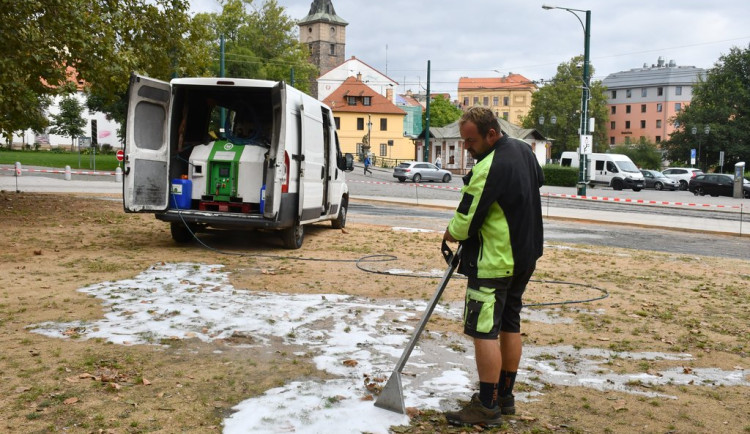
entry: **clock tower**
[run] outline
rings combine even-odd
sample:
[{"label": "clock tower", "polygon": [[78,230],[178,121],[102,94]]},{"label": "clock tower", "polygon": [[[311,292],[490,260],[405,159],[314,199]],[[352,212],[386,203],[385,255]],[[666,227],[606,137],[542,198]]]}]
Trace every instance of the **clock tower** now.
[{"label": "clock tower", "polygon": [[[348,23],[336,14],[331,0],[313,0],[308,15],[298,22],[300,42],[308,46],[310,53],[310,62],[318,68],[320,76],[344,62],[345,56],[346,27]],[[317,99],[317,87],[316,82],[314,78],[310,87],[312,95]]]}]

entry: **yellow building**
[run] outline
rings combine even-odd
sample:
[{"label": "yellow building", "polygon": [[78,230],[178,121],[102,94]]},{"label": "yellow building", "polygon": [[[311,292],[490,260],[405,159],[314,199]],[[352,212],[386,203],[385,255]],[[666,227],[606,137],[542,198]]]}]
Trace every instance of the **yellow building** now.
[{"label": "yellow building", "polygon": [[361,155],[368,152],[375,156],[377,161],[388,161],[389,159],[410,160],[415,158],[415,150],[413,142],[403,134],[405,111],[396,106],[393,102],[393,94],[390,90],[383,96],[362,82],[361,75],[357,77],[349,77],[333,92],[323,100],[333,111],[342,153],[350,153]]},{"label": "yellow building", "polygon": [[521,120],[530,112],[532,100],[532,94],[537,90],[537,86],[530,80],[519,74],[510,74],[504,77],[486,78],[473,78],[463,77],[459,79],[458,90],[458,99],[464,109],[474,106],[484,106],[489,108],[499,117],[516,124],[521,124]]}]

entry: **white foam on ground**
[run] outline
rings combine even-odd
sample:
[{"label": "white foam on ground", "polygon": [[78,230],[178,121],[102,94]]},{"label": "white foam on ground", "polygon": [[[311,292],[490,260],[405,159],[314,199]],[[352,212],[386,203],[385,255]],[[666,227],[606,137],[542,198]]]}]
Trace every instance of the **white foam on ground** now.
[{"label": "white foam on ground", "polygon": [[[239,335],[251,337],[249,347],[268,346],[272,339],[306,349],[317,368],[339,378],[325,381],[294,381],[237,404],[235,413],[224,421],[224,433],[284,432],[307,433],[387,433],[390,426],[409,423],[406,416],[378,408],[369,401],[364,379],[382,383],[389,377],[426,306],[424,301],[378,301],[342,295],[322,294],[283,294],[237,289],[228,283],[228,275],[220,265],[179,263],[155,265],[134,278],[86,286],[79,290],[100,299],[109,310],[102,319],[90,322],[46,323],[29,326],[35,332],[58,338],[68,338],[73,333],[81,339],[99,338],[120,344],[160,344],[163,339],[196,338],[207,342]],[[749,385],[744,370],[726,371],[714,368],[683,370],[682,365],[693,358],[688,354],[617,352],[592,348],[577,349],[567,346],[543,347],[526,346],[518,379],[536,390],[517,394],[518,401],[535,399],[542,394],[544,384],[586,387],[647,395],[657,395],[636,384],[721,385]],[[432,332],[427,328],[403,370],[402,383],[406,407],[444,410],[455,408],[458,399],[469,399],[476,379],[471,343],[466,337]],[[674,367],[658,373],[616,373],[608,367],[608,362],[626,359],[675,361]],[[434,313],[459,321],[461,306],[439,304]]]}]

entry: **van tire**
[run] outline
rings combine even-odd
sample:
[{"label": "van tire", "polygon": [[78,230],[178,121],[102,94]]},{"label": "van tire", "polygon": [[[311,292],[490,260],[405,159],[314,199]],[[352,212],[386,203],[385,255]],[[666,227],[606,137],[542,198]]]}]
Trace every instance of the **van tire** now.
[{"label": "van tire", "polygon": [[281,231],[281,235],[284,247],[288,249],[298,249],[302,246],[304,239],[304,226],[297,221],[292,225],[292,226]]},{"label": "van tire", "polygon": [[181,244],[187,243],[193,240],[193,234],[195,231],[194,227],[190,229],[180,222],[172,222],[170,225],[170,229],[171,235],[174,241]]},{"label": "van tire", "polygon": [[619,191],[623,189],[623,181],[619,179],[614,179],[611,184],[613,189]]},{"label": "van tire", "polygon": [[337,218],[331,221],[331,224],[334,229],[341,229],[345,228],[346,222],[348,203],[345,199],[342,199]]}]

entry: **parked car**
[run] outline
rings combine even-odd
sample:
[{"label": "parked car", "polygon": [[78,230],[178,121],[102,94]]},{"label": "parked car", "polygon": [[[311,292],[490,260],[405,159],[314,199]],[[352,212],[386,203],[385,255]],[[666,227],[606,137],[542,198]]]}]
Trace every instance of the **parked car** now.
[{"label": "parked car", "polygon": [[410,161],[401,163],[396,167],[394,168],[393,177],[398,179],[400,183],[410,179],[415,182],[420,182],[423,180],[441,181],[447,183],[451,181],[452,175],[448,170],[440,169],[432,163]]},{"label": "parked car", "polygon": [[679,188],[679,182],[671,178],[666,177],[663,173],[655,170],[640,170],[643,175],[645,182],[645,188],[653,188],[657,190],[661,190],[666,189],[673,191]]},{"label": "parked car", "polygon": [[689,181],[697,175],[703,173],[700,169],[696,168],[669,168],[662,171],[664,175],[679,182],[680,190],[686,190],[688,187]]},{"label": "parked car", "polygon": [[[732,197],[734,189],[734,176],[729,174],[700,174],[689,181],[689,191],[702,196],[706,194],[713,196],[725,196]],[[743,179],[743,198],[750,198],[750,181]]]}]

